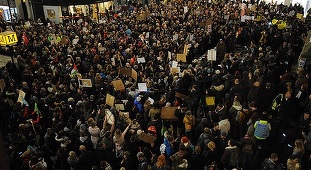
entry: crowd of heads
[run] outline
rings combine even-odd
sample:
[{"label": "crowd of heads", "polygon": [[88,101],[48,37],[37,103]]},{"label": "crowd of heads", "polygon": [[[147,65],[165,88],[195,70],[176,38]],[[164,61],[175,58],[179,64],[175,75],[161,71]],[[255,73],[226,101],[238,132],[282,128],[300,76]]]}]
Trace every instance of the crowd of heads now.
[{"label": "crowd of heads", "polygon": [[[308,62],[296,72],[292,71],[307,40],[310,18],[299,18],[296,14],[304,13],[304,9],[299,5],[253,4],[238,1],[210,3],[203,1],[172,1],[167,2],[132,5],[107,10],[98,24],[86,16],[80,20],[67,18],[61,24],[20,20],[16,23],[1,23],[2,32],[9,28],[18,34],[19,43],[8,50],[15,58],[0,69],[1,84],[1,110],[0,125],[9,159],[11,169],[144,169],[176,169],[233,168],[276,167],[279,156],[287,166],[308,168],[311,148],[310,118],[309,76],[311,71]],[[216,61],[210,61],[207,51],[216,47]],[[125,75],[120,69],[135,70],[138,76]],[[113,82],[121,80],[125,88],[118,90]],[[146,83],[147,91],[138,91],[138,83]],[[177,61],[177,54],[186,54],[186,62]],[[90,80],[90,87],[84,87],[83,80]],[[163,108],[170,108],[174,113],[169,112],[162,113]],[[278,27],[286,21],[286,28]],[[178,71],[174,73],[172,67],[178,67]],[[114,104],[108,103],[112,95]],[[274,18],[280,23],[271,23]],[[124,108],[116,107],[120,103]],[[240,19],[247,16],[246,20]]]}]

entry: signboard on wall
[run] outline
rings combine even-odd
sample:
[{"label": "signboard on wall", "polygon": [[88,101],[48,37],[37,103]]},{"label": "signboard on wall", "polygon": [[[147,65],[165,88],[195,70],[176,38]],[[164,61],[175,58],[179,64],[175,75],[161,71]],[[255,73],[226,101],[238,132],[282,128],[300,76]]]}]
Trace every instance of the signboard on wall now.
[{"label": "signboard on wall", "polygon": [[61,7],[57,6],[43,6],[44,14],[45,18],[48,18],[49,20],[58,24],[60,21],[60,10],[59,8]]}]

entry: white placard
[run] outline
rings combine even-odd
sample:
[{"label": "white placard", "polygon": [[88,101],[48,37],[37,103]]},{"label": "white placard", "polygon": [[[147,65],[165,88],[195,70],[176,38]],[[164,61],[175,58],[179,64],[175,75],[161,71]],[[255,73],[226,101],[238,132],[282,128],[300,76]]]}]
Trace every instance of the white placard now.
[{"label": "white placard", "polygon": [[76,45],[78,43],[79,39],[73,39],[72,41],[72,45]]},{"label": "white placard", "polygon": [[147,31],[146,34],[145,38],[148,39],[150,35],[149,31],[148,33]]},{"label": "white placard", "polygon": [[177,68],[178,66],[178,62],[176,61],[172,61],[172,68]]},{"label": "white placard", "polygon": [[188,11],[188,7],[186,6],[182,7],[184,8],[184,13],[187,13]]},{"label": "white placard", "polygon": [[224,19],[227,20],[229,17],[229,15],[224,15]]},{"label": "white placard", "polygon": [[137,58],[137,62],[140,63],[145,63],[146,62],[144,57],[140,57],[142,58]]},{"label": "white placard", "polygon": [[138,83],[138,90],[141,91],[147,91],[147,87],[146,83]]},{"label": "white placard", "polygon": [[210,49],[212,50],[208,50],[208,58],[207,56],[208,61],[216,61],[216,49]]}]

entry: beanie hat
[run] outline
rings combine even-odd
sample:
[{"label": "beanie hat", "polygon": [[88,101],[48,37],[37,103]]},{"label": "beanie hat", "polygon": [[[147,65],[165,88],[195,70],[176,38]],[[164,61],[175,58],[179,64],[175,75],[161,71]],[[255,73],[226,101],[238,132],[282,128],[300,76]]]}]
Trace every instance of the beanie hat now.
[{"label": "beanie hat", "polygon": [[185,136],[181,138],[181,141],[184,143],[188,143],[189,141],[189,139]]}]

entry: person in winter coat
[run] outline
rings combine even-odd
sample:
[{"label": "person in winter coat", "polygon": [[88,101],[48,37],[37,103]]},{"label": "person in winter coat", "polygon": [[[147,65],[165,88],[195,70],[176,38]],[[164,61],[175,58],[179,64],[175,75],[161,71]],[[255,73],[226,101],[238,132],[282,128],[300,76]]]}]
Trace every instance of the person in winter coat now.
[{"label": "person in winter coat", "polygon": [[295,155],[291,155],[289,159],[287,161],[287,170],[301,170],[301,168],[302,168],[300,163],[299,162],[299,157]]},{"label": "person in winter coat", "polygon": [[192,133],[193,127],[194,129],[195,122],[195,118],[191,113],[191,111],[187,111],[183,120],[183,122],[185,126],[185,135],[189,138],[191,139]]},{"label": "person in winter coat", "polygon": [[68,156],[67,161],[70,166],[70,170],[75,170],[76,167],[78,162],[78,158],[75,153],[74,151],[70,151],[69,154],[69,158]]},{"label": "person in winter coat", "polygon": [[274,153],[272,153],[270,157],[271,158],[266,158],[262,164],[261,165],[261,169],[264,170],[276,170],[277,166],[276,162],[278,161],[278,154]]},{"label": "person in winter coat", "polygon": [[142,100],[140,96],[139,96],[134,100],[134,104],[139,113],[142,114],[144,113],[144,109],[143,105],[141,101]]},{"label": "person in winter coat", "polygon": [[164,142],[163,143],[165,146],[165,151],[164,151],[166,155],[167,156],[169,157],[174,154],[174,150],[173,141],[174,140],[172,136],[168,135],[168,136],[164,138]]},{"label": "person in winter coat", "polygon": [[[239,147],[237,147],[237,143],[234,139],[230,139],[228,142],[228,146],[226,147],[224,152],[221,158],[221,162],[224,166],[224,167],[228,169],[237,168],[239,166],[239,162],[241,157],[241,151]],[[237,159],[238,163],[235,165],[231,164],[232,158],[231,154],[234,154],[235,151],[237,153],[239,158]]]},{"label": "person in winter coat", "polygon": [[152,170],[170,170],[171,168],[167,162],[166,159],[165,155],[161,154],[157,159],[157,161],[151,169]]},{"label": "person in winter coat", "polygon": [[261,120],[256,121],[254,125],[254,135],[256,139],[256,144],[257,142],[258,147],[261,147],[266,144],[266,140],[269,136],[270,134],[271,126],[269,122],[267,121],[268,117],[268,114],[264,112],[263,113],[260,119]]},{"label": "person in winter coat", "polygon": [[196,146],[195,149],[194,153],[191,157],[189,162],[191,166],[191,169],[194,170],[200,170],[204,169],[205,163],[205,159],[203,155],[201,153],[201,148],[200,146]]}]

